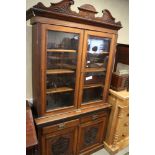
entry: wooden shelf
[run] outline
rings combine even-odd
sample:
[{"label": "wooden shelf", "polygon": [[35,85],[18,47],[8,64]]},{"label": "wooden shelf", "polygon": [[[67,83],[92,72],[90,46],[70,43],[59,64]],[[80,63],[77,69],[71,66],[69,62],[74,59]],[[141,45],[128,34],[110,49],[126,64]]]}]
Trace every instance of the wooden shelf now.
[{"label": "wooden shelf", "polygon": [[[70,69],[76,69],[76,66],[75,65],[63,64],[63,67]],[[62,66],[60,63],[58,66]]]},{"label": "wooden shelf", "polygon": [[74,73],[74,71],[73,70],[65,69],[50,69],[52,70],[48,70],[47,69],[46,74],[63,74]]},{"label": "wooden shelf", "polygon": [[82,102],[82,105],[86,104],[90,104],[99,102],[103,102],[103,100],[99,99],[95,99],[97,100],[91,100],[87,102]]},{"label": "wooden shelf", "polygon": [[62,87],[58,88],[55,88],[47,89],[46,94],[50,94],[55,93],[64,92],[73,91],[74,89],[67,87]]},{"label": "wooden shelf", "polygon": [[75,53],[76,51],[77,50],[72,50],[60,49],[47,49],[47,52],[64,52]]},{"label": "wooden shelf", "polygon": [[105,51],[101,52],[101,54],[109,54],[109,52],[103,52]]},{"label": "wooden shelf", "polygon": [[85,84],[83,88],[86,89],[99,87],[104,87],[104,85],[102,84],[87,84],[86,86]]},{"label": "wooden shelf", "polygon": [[102,72],[107,70],[104,68],[85,68],[85,72]]},{"label": "wooden shelf", "polygon": [[64,59],[62,60],[66,59],[64,60],[68,59],[66,60],[71,59],[76,59],[76,57],[64,57],[63,55],[63,59],[61,56],[49,56],[47,58],[49,59],[60,60]]}]

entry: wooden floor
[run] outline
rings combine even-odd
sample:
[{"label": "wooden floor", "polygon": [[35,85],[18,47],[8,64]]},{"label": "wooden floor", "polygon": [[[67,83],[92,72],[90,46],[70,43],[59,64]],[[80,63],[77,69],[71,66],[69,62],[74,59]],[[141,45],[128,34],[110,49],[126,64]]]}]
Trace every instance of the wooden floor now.
[{"label": "wooden floor", "polygon": [[[126,147],[126,148],[117,153],[116,155],[129,155],[129,147]],[[111,155],[104,149],[101,150],[91,155]]]}]

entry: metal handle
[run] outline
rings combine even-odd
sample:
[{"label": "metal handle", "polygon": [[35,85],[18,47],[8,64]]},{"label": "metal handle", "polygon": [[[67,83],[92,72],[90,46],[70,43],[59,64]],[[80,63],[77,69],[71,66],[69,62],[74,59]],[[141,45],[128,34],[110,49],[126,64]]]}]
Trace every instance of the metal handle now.
[{"label": "metal handle", "polygon": [[92,120],[96,120],[98,117],[98,115],[93,115],[92,118]]},{"label": "metal handle", "polygon": [[64,129],[65,127],[65,123],[62,123],[58,125],[59,130],[60,129]]}]

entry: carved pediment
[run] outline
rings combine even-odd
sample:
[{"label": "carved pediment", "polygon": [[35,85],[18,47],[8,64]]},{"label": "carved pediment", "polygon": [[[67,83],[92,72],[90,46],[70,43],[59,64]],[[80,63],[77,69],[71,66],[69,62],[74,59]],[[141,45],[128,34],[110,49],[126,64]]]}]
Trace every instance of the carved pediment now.
[{"label": "carved pediment", "polygon": [[75,4],[74,3],[74,1],[72,0],[64,0],[58,3],[49,3],[52,4],[48,7],[45,6],[40,2],[36,5],[32,7],[35,8],[46,10],[50,12],[61,13],[68,14],[72,14],[73,15],[77,13],[71,10],[71,5]]},{"label": "carved pediment", "polygon": [[88,24],[91,25],[102,26],[114,29],[120,29],[122,26],[120,22],[115,22],[115,18],[111,15],[110,11],[105,9],[101,12],[103,13],[102,17],[96,17],[94,16],[98,13],[94,7],[95,6],[93,6],[89,4],[85,4],[79,7],[78,6],[79,12],[79,13],[76,12],[71,10],[71,5],[75,4],[74,3],[74,0],[62,0],[61,2],[57,3],[50,3],[52,4],[48,7],[44,6],[40,1],[39,3],[28,10],[27,11],[27,20],[34,16],[38,16],[51,18],[55,18],[71,21]]},{"label": "carved pediment", "polygon": [[89,19],[93,18],[91,19],[95,18],[95,14],[99,13],[95,11],[97,10],[91,5],[89,4],[85,4],[83,5],[79,7],[78,6],[79,12],[79,16],[81,16],[85,18],[91,18]]},{"label": "carved pediment", "polygon": [[109,10],[105,9],[106,10],[102,10],[103,15],[101,16],[103,17],[98,17],[95,19],[102,21],[107,22],[105,23],[115,24],[119,26],[121,26],[121,22],[115,22],[115,19],[111,14]]}]

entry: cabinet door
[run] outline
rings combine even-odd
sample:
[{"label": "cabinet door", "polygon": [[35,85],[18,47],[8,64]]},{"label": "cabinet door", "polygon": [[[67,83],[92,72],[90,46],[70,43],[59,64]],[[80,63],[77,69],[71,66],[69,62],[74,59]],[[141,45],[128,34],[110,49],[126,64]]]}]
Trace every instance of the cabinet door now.
[{"label": "cabinet door", "polygon": [[82,71],[80,83],[80,90],[82,90],[80,93],[79,98],[80,96],[79,102],[79,106],[83,106],[94,103],[102,103],[107,101],[107,92],[109,87],[112,68],[113,64],[113,60],[115,52],[116,35],[112,34],[104,33],[99,32],[85,31],[84,40],[84,44],[82,58]]},{"label": "cabinet door", "polygon": [[75,155],[76,153],[77,137],[77,128],[75,127],[69,127],[71,128],[56,131],[49,134],[44,135],[42,138],[42,154],[40,155]]},{"label": "cabinet door", "polygon": [[78,84],[79,86],[80,70],[79,72],[81,61],[80,63],[81,57],[82,46],[83,31],[78,29],[64,27],[60,26],[48,25],[44,24],[46,25],[42,25],[42,38],[47,38],[42,40],[42,55],[41,59],[42,67],[42,88],[41,86],[42,92],[42,114],[52,112],[64,111],[67,109],[71,109],[76,108],[77,104]]},{"label": "cabinet door", "polygon": [[92,121],[85,123],[81,124],[79,129],[78,140],[78,147],[77,145],[78,149],[76,150],[78,150],[78,154],[81,154],[86,152],[87,151],[91,151],[97,147],[104,145],[102,144],[105,132],[106,122],[106,117],[101,117],[103,118],[100,118],[96,120],[95,119]]}]

